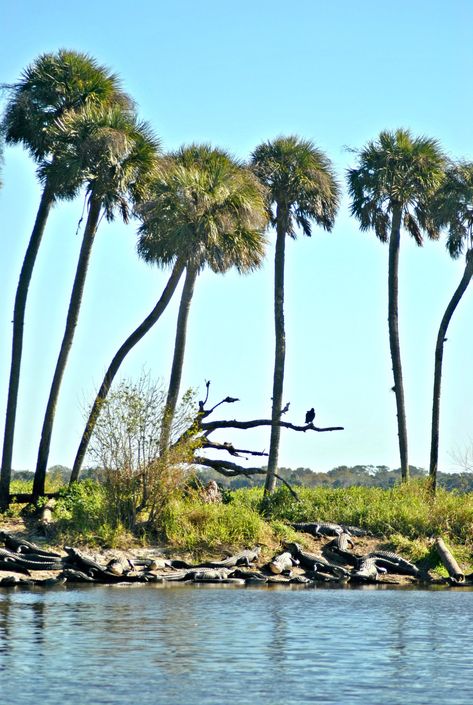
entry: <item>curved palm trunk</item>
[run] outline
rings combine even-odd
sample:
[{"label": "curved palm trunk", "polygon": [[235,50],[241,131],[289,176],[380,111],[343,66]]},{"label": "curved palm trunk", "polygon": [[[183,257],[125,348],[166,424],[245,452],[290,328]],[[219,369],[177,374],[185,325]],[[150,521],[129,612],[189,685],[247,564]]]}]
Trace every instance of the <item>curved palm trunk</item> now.
[{"label": "curved palm trunk", "polygon": [[275,476],[278,466],[280,435],[280,426],[276,424],[280,421],[282,404],[286,348],[284,314],[284,278],[285,256],[286,221],[286,215],[278,205],[277,216],[277,236],[275,254],[274,307],[275,325],[275,358],[273,382],[272,413],[272,422],[269,454],[264,494],[269,495],[274,491],[276,480]]},{"label": "curved palm trunk", "polygon": [[400,349],[398,319],[398,272],[400,241],[401,215],[401,207],[397,205],[393,207],[392,224],[389,245],[388,300],[388,311],[389,337],[397,411],[397,417],[402,481],[406,482],[409,477],[407,429]]},{"label": "curved palm trunk", "polygon": [[439,441],[440,409],[441,380],[442,374],[443,354],[445,338],[450,321],[473,276],[473,250],[467,254],[467,263],[462,278],[449,303],[442,318],[436,342],[433,396],[432,413],[431,446],[429,474],[433,493],[436,493],[438,463]]},{"label": "curved palm trunk", "polygon": [[197,271],[195,268],[188,266],[180,303],[177,322],[173,361],[169,385],[163,417],[160,439],[160,451],[162,455],[168,449],[170,440],[172,422],[174,417],[181,381],[185,350],[188,318],[196,280],[197,276]]},{"label": "curved palm trunk", "polygon": [[54,374],[43,423],[33,486],[33,502],[44,493],[45,479],[53,426],[58,396],[69,353],[71,348],[79,314],[83,292],[91,251],[99,221],[101,208],[101,200],[91,195],[89,213],[85,229],[70,301],[65,330]]},{"label": "curved palm trunk", "polygon": [[42,239],[50,210],[54,200],[54,194],[46,183],[41,199],[31,237],[26,251],[20,275],[15,298],[13,321],[13,331],[11,365],[9,383],[0,478],[0,509],[7,509],[9,502],[9,490],[12,466],[12,458],[17,406],[23,343],[23,333],[27,296],[34,266]]},{"label": "curved palm trunk", "polygon": [[70,484],[77,481],[93,430],[100,413],[101,407],[107,396],[115,376],[124,359],[134,346],[138,343],[157,321],[165,310],[173,295],[184,269],[184,265],[178,261],[174,266],[172,273],[160,298],[152,311],[127,339],[119,349],[110,363],[92,407],[80,442],[70,477]]}]

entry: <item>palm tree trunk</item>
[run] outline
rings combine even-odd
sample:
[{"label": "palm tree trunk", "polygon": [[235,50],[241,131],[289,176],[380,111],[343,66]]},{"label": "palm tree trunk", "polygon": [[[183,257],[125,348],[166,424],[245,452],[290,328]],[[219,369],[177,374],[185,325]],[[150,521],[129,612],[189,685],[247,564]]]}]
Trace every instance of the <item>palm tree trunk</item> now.
[{"label": "palm tree trunk", "polygon": [[93,430],[100,413],[101,407],[107,396],[113,381],[121,364],[129,352],[144,336],[158,320],[166,308],[172,297],[185,267],[181,262],[177,261],[164,290],[156,305],[152,311],[127,339],[119,349],[110,363],[92,407],[82,436],[71,473],[70,484],[77,481]]},{"label": "palm tree trunk", "polygon": [[179,308],[174,349],[174,353],[170,380],[163,417],[160,439],[160,451],[162,455],[168,449],[170,440],[172,422],[174,417],[181,381],[185,350],[188,316],[193,295],[195,282],[197,277],[197,271],[194,267],[188,266]]},{"label": "palm tree trunk", "polygon": [[399,205],[393,206],[391,234],[389,244],[388,302],[389,337],[397,411],[397,417],[402,481],[406,482],[409,476],[407,430],[401,359],[400,351],[398,317],[398,271],[400,244],[400,234],[402,213]]},{"label": "palm tree trunk", "polygon": [[436,493],[438,463],[439,441],[440,411],[441,380],[442,374],[443,354],[445,338],[450,321],[473,276],[473,249],[467,253],[467,263],[462,278],[447,307],[441,321],[437,338],[435,353],[435,361],[433,395],[431,441],[430,466],[429,473],[432,492]]},{"label": "palm tree trunk", "polygon": [[0,477],[0,509],[5,510],[9,504],[9,489],[11,477],[13,448],[21,364],[23,343],[23,333],[27,296],[33,270],[51,207],[54,202],[54,194],[46,182],[42,195],[36,218],[21,270],[15,298],[13,321],[13,331],[11,363],[3,447]]},{"label": "palm tree trunk", "polygon": [[101,209],[101,200],[92,194],[90,201],[89,212],[86,224],[69,306],[65,330],[54,374],[43,423],[33,486],[33,502],[40,496],[44,494],[45,479],[55,414],[58,396],[69,353],[71,348],[79,314],[83,292],[91,251],[99,221]]},{"label": "palm tree trunk", "polygon": [[277,214],[277,236],[275,254],[274,307],[275,325],[275,358],[273,382],[272,413],[272,422],[268,463],[264,492],[265,496],[272,494],[275,488],[278,463],[280,436],[280,428],[278,424],[281,416],[284,376],[286,346],[284,316],[284,283],[286,227],[287,215],[278,205]]}]

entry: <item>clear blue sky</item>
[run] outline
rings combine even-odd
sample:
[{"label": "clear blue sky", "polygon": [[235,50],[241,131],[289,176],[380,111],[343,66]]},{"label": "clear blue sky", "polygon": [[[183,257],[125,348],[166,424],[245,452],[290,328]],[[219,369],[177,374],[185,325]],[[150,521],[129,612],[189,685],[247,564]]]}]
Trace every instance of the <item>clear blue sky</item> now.
[{"label": "clear blue sky", "polygon": [[[257,144],[281,134],[297,134],[313,140],[333,160],[341,181],[354,156],[346,147],[360,148],[382,130],[403,127],[437,138],[450,156],[473,159],[472,115],[473,111],[473,4],[468,0],[333,1],[240,0],[232,3],[219,0],[143,0],[135,4],[122,0],[72,3],[26,0],[0,4],[0,82],[13,82],[40,53],[63,47],[87,52],[116,71],[168,151],[191,141],[212,143],[246,159]],[[321,470],[360,463],[399,466],[394,398],[387,329],[387,248],[370,233],[361,233],[350,215],[346,195],[332,234],[315,229],[312,237],[288,242],[286,278],[287,361],[284,400],[292,402],[288,420],[301,424],[306,410],[314,405],[319,425],[343,425],[346,431],[326,434],[282,432],[280,465]],[[212,381],[211,402],[230,394],[242,400],[227,410],[229,419],[269,417],[273,364],[272,280],[274,236],[265,265],[259,273],[250,276],[202,274],[197,285],[191,315],[183,387],[194,386],[203,394],[205,378]],[[61,393],[49,464],[71,465],[82,429],[83,413],[118,346],[153,307],[168,275],[141,263],[135,254],[136,222],[126,226],[102,223],[96,241],[76,338]],[[82,201],[57,206],[49,222],[30,291],[14,462],[15,469],[34,468],[45,405],[62,333],[80,242],[76,230],[82,206]],[[450,261],[442,241],[418,248],[403,237],[400,266],[400,313],[411,465],[428,466],[434,346],[441,315],[462,273],[463,263]],[[17,279],[39,201],[32,160],[19,148],[6,148],[0,206],[0,428],[2,435],[9,364],[12,309]],[[467,445],[473,434],[473,292],[468,292],[452,322],[445,354],[440,464],[442,470],[453,469],[452,452]],[[125,376],[138,376],[143,367],[166,381],[171,359],[178,298],[161,321],[133,352],[121,370]],[[225,436],[246,448],[269,449],[269,428],[259,432]]]}]

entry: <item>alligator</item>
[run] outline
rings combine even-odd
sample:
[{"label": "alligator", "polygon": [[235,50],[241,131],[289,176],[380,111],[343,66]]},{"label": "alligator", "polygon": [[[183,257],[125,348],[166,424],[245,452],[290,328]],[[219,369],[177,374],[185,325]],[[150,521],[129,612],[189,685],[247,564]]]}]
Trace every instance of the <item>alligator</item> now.
[{"label": "alligator", "polygon": [[[212,561],[201,566],[203,567],[209,567],[213,568],[226,567],[230,568],[243,565],[248,567],[259,559],[261,548],[258,546],[250,550],[244,550],[241,552],[221,561]],[[202,567],[200,566],[194,566],[197,567]]]},{"label": "alligator", "polygon": [[231,576],[235,578],[239,578],[248,581],[258,583],[266,583],[268,579],[268,576],[257,570],[248,569],[244,568],[237,568],[232,571]]},{"label": "alligator", "polygon": [[0,559],[4,565],[8,564],[12,566],[21,567],[25,569],[41,571],[58,570],[62,570],[62,562],[53,560],[46,561],[45,557],[41,560],[30,560],[28,554],[21,554],[13,553],[5,549],[0,549]]},{"label": "alligator", "polygon": [[95,578],[100,574],[106,572],[106,569],[93,560],[89,558],[73,547],[65,546],[64,549],[68,555],[64,560],[67,567],[71,567],[79,570],[89,576]]},{"label": "alligator", "polygon": [[284,573],[291,570],[292,567],[299,564],[299,560],[293,557],[290,552],[285,552],[275,557],[268,563],[268,567],[272,574],[279,574]]},{"label": "alligator", "polygon": [[31,575],[30,571],[25,567],[12,561],[7,558],[0,558],[0,571],[7,571],[19,573],[29,576]]},{"label": "alligator", "polygon": [[326,551],[330,551],[341,557],[347,563],[357,568],[359,564],[359,558],[349,550],[355,546],[348,533],[344,532],[328,543],[326,545],[323,550]]},{"label": "alligator", "polygon": [[378,566],[385,568],[389,572],[417,577],[420,572],[416,566],[405,559],[392,552],[379,550],[381,551],[374,551],[369,553],[367,557],[375,559]]},{"label": "alligator", "polygon": [[232,568],[202,568],[191,571],[187,574],[186,579],[191,579],[195,582],[219,582],[227,580],[232,572]]},{"label": "alligator", "polygon": [[317,571],[334,575],[338,578],[344,577],[349,575],[349,572],[345,569],[339,566],[333,564],[321,556],[311,553],[302,549],[300,545],[294,542],[285,542],[285,547],[291,554],[295,558],[299,560],[301,566],[315,572]]},{"label": "alligator", "polygon": [[5,546],[16,553],[31,553],[49,558],[61,558],[61,555],[51,551],[45,551],[35,544],[30,542],[25,539],[19,539],[11,535],[6,532],[0,531],[0,540],[4,542]]},{"label": "alligator", "polygon": [[62,573],[66,578],[67,582],[94,582],[94,579],[90,576],[81,571],[70,568],[65,568]]},{"label": "alligator", "polygon": [[134,563],[130,560],[125,558],[124,559],[118,558],[112,558],[107,564],[105,570],[114,574],[115,575],[119,576],[130,573],[130,571],[134,571],[135,567]]},{"label": "alligator", "polygon": [[372,536],[372,532],[363,529],[352,525],[341,524],[344,531],[350,535],[357,537]]},{"label": "alligator", "polygon": [[359,567],[351,576],[351,580],[355,581],[372,582],[372,581],[376,582],[380,573],[385,573],[386,569],[377,565],[376,558],[367,556],[362,559]]},{"label": "alligator", "polygon": [[291,523],[291,525],[295,530],[311,534],[316,537],[336,536],[345,531],[341,525],[327,522],[298,522],[296,523]]}]

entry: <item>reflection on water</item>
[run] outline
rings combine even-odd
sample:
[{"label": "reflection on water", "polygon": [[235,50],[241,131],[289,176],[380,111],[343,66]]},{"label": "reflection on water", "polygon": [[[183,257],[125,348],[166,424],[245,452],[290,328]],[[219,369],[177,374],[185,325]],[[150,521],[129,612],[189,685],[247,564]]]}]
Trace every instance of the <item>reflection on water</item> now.
[{"label": "reflection on water", "polygon": [[19,705],[99,704],[220,705],[225,701],[234,705],[300,705],[317,702],[323,705],[382,705],[470,704],[473,700],[473,659],[470,641],[473,622],[473,592],[465,590],[433,591],[359,589],[355,590],[284,590],[189,587],[84,587],[43,591],[0,591],[0,690],[2,701]]}]

